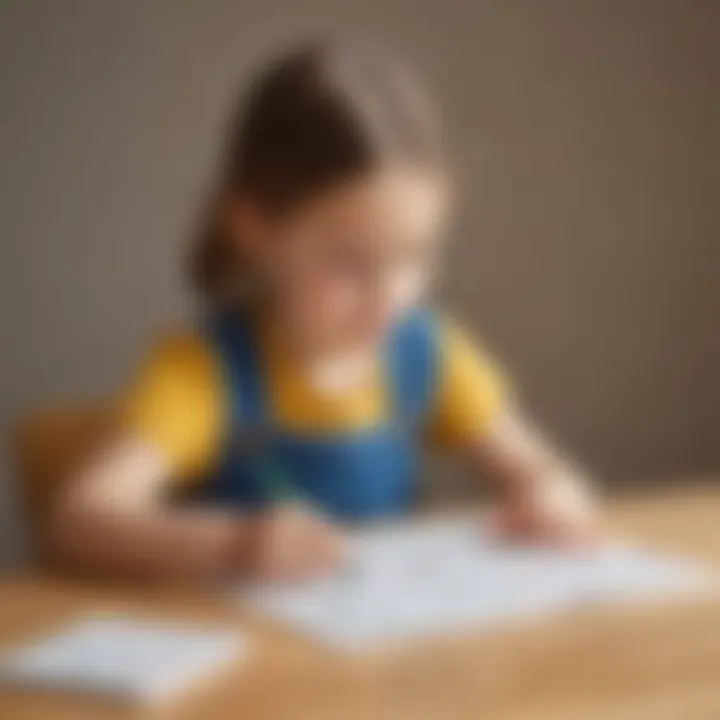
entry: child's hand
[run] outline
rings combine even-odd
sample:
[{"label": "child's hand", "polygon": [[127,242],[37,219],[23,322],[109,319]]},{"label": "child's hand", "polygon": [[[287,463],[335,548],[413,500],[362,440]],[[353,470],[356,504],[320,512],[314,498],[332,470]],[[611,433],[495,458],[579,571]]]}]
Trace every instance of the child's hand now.
[{"label": "child's hand", "polygon": [[301,507],[289,505],[271,509],[250,520],[242,535],[242,550],[238,559],[242,566],[241,570],[252,577],[263,580],[280,581],[303,579],[327,572],[340,563],[344,554],[344,539],[338,529]]},{"label": "child's hand", "polygon": [[515,542],[528,542],[575,547],[594,546],[600,537],[596,507],[587,483],[581,478],[568,474],[563,474],[556,477],[530,484],[520,492],[512,493],[501,505],[494,519],[493,529],[501,538]]},{"label": "child's hand", "polygon": [[599,532],[596,507],[589,483],[571,463],[562,457],[518,411],[516,407],[510,407],[498,416],[474,447],[474,457],[483,470],[494,480],[503,500],[491,524],[496,535],[511,541],[540,543],[570,546],[586,546],[595,544],[599,538]]}]

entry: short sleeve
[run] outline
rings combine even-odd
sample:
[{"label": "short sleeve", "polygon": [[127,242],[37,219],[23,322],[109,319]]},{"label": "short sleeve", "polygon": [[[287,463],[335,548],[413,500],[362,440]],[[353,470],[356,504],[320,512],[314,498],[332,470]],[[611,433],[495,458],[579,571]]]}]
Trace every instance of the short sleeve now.
[{"label": "short sleeve", "polygon": [[223,418],[221,396],[220,369],[211,351],[199,336],[188,334],[167,337],[153,349],[141,365],[129,388],[120,400],[121,413],[124,429],[153,445],[165,455],[174,474],[180,479],[196,476],[207,470],[216,457],[222,432]]},{"label": "short sleeve", "polygon": [[439,329],[439,362],[436,394],[429,420],[429,435],[431,442],[448,447],[458,447],[477,441],[488,430],[493,418],[505,402],[507,384],[496,365],[485,352],[468,337],[459,327],[448,321],[441,321]]}]

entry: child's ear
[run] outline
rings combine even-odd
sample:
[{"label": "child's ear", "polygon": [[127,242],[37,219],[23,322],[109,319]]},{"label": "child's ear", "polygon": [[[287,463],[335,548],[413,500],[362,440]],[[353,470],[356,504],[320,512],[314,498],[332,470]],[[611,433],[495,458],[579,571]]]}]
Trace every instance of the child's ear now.
[{"label": "child's ear", "polygon": [[258,258],[265,254],[269,232],[268,223],[264,215],[255,203],[246,198],[235,196],[228,196],[221,202],[221,220],[225,229],[225,235],[236,251],[247,257]]}]

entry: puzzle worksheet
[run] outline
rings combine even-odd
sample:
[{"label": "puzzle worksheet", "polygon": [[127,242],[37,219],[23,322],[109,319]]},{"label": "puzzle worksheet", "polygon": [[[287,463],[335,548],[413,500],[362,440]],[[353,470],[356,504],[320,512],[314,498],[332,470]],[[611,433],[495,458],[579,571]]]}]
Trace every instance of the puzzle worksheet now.
[{"label": "puzzle worksheet", "polygon": [[482,629],[530,616],[559,612],[586,604],[646,600],[709,586],[710,571],[686,559],[668,558],[631,547],[614,545],[589,553],[502,546],[490,539],[475,522],[454,520],[390,527],[357,533],[352,539],[350,557],[343,569],[327,578],[300,585],[246,587],[237,591],[238,597],[266,614],[339,649],[354,649],[382,640],[434,634],[461,629]]}]

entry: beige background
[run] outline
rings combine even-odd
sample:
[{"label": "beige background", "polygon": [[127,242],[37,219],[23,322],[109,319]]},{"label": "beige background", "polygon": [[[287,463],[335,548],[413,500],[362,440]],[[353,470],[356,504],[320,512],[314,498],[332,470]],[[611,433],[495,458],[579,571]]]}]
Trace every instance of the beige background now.
[{"label": "beige background", "polygon": [[[315,28],[348,31],[400,48],[427,72],[445,106],[467,193],[445,277],[446,300],[484,337],[515,375],[533,411],[561,440],[609,480],[664,476],[719,467],[720,337],[715,327],[720,295],[716,278],[720,261],[719,150],[720,3],[713,0],[370,0],[353,2],[297,0],[22,0],[0,3],[0,80],[1,84],[0,227],[0,419],[4,430],[18,411],[53,398],[101,394],[117,387],[158,329],[187,315],[190,305],[183,291],[179,270],[184,236],[210,169],[218,133],[238,79],[265,49]],[[0,470],[0,519],[6,532],[12,515],[6,452]]]}]

